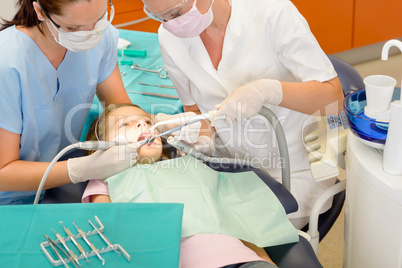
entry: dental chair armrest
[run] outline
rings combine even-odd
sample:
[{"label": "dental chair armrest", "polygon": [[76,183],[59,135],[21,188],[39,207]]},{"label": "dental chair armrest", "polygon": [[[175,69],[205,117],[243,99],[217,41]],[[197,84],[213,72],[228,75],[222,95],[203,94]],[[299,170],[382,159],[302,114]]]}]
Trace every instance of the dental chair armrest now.
[{"label": "dental chair armrest", "polygon": [[81,200],[82,196],[87,184],[87,182],[81,182],[83,183],[71,184],[61,186],[46,190],[42,201],[41,204],[67,203],[81,203]]},{"label": "dental chair armrest", "polygon": [[307,267],[312,268],[321,268],[323,267],[320,263],[311,246],[307,239],[299,235],[299,242],[295,243],[287,244],[265,248],[266,251],[271,258],[278,267],[285,268],[303,268]]},{"label": "dental chair armrest", "polygon": [[[81,203],[81,199],[86,187],[88,182],[83,182],[81,183],[64,185],[46,190],[41,204],[67,203]],[[74,150],[65,155],[58,160],[60,161],[64,161],[70,158],[85,156],[85,151],[81,150]]]},{"label": "dental chair armrest", "polygon": [[269,187],[279,200],[284,208],[287,214],[298,211],[298,205],[296,200],[293,196],[280,182],[273,178],[268,174],[258,169],[247,166],[242,166],[238,164],[222,163],[214,163],[206,162],[207,165],[215,170],[222,172],[229,172],[233,173],[238,172],[252,171],[257,174],[264,183]]}]

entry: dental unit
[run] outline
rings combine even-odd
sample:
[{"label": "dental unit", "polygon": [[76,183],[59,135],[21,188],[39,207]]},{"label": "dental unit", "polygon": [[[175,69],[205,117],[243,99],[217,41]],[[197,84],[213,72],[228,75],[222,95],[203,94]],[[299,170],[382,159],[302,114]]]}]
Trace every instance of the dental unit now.
[{"label": "dental unit", "polygon": [[[365,88],[354,92],[345,97],[344,107],[351,130],[347,137],[346,162],[346,191],[345,208],[345,225],[343,263],[343,267],[347,268],[362,267],[401,267],[402,255],[402,197],[402,119],[401,88],[396,87],[396,80],[390,76],[382,75],[370,75],[363,80]],[[397,40],[389,40],[384,45],[382,50],[381,59],[386,61],[391,47],[397,47],[402,53],[402,42]]]},{"label": "dental unit", "polygon": [[[402,175],[402,144],[401,140],[402,134],[402,89],[400,93],[399,99],[392,102],[390,106],[389,124],[386,142],[384,147],[383,166],[384,171],[392,175]],[[402,42],[397,40],[390,40],[383,46],[381,60],[388,60],[389,49],[394,46],[399,48],[402,53]]]}]

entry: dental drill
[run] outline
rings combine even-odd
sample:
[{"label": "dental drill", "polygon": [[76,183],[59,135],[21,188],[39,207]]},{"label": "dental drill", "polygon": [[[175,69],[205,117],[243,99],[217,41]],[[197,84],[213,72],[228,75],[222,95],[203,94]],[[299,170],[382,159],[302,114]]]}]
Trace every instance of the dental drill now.
[{"label": "dental drill", "polygon": [[152,142],[155,139],[159,137],[167,135],[179,130],[184,127],[198,122],[204,119],[208,119],[210,122],[214,116],[216,112],[216,110],[212,110],[207,113],[203,114],[201,114],[189,117],[179,118],[158,122],[155,124],[150,128],[150,132],[153,132],[154,129],[159,126],[168,124],[177,123],[181,123],[183,119],[188,121],[185,123],[179,126],[166,131],[156,136],[150,137],[147,141],[148,144]]},{"label": "dental drill", "polygon": [[[189,117],[183,117],[164,121],[158,122],[151,127],[150,130],[151,132],[156,128],[161,125],[169,124],[174,123],[178,123],[182,122],[183,119],[187,120],[188,118],[190,125],[190,122],[197,122],[203,119],[208,119],[210,122],[214,116],[216,112],[216,110],[212,110],[207,113],[203,114],[201,114]],[[177,130],[172,131],[173,132]]]}]

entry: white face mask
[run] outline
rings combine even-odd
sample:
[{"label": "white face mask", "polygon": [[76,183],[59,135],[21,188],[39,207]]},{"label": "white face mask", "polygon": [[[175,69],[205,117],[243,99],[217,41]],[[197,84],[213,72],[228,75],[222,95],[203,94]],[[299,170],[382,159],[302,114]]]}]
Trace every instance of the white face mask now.
[{"label": "white face mask", "polygon": [[78,52],[87,51],[95,47],[99,43],[103,36],[106,30],[111,23],[114,17],[114,8],[112,5],[111,10],[110,20],[107,19],[108,13],[106,12],[104,16],[97,22],[93,30],[89,31],[85,31],[67,32],[60,28],[59,29],[54,25],[50,22],[54,29],[55,28],[58,33],[58,37],[55,36],[52,31],[50,31],[56,42],[67,49],[73,52]]},{"label": "white face mask", "polygon": [[197,8],[196,5],[197,0],[195,0],[192,8],[186,13],[176,18],[166,21],[162,21],[162,24],[165,29],[173,34],[178,37],[185,38],[189,38],[198,36],[200,34],[212,23],[213,19],[212,6],[215,0],[212,0],[211,6],[205,14],[201,14]]}]

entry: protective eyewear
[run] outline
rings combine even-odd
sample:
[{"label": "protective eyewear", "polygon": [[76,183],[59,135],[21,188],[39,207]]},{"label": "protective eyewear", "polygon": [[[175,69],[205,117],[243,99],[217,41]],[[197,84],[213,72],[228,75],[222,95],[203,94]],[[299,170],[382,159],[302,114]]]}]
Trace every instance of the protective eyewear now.
[{"label": "protective eyewear", "polygon": [[[36,0],[36,1],[41,9],[42,9],[43,12],[46,16],[58,30],[61,29],[61,26],[55,23],[47,12],[42,6],[38,0]],[[114,17],[114,6],[112,0],[109,0],[110,5],[111,9],[110,22],[111,23]]]},{"label": "protective eyewear", "polygon": [[176,18],[190,10],[192,6],[192,2],[188,0],[182,0],[181,2],[168,9],[165,11],[155,14],[149,11],[145,5],[143,9],[147,16],[148,16],[152,19],[159,21],[167,21]]}]

